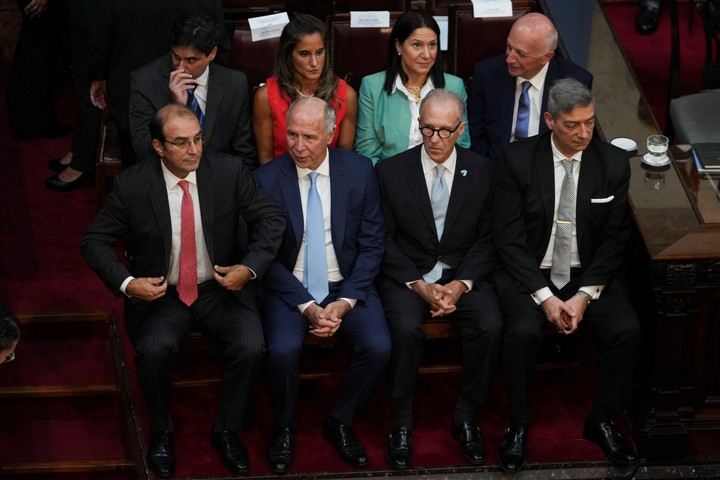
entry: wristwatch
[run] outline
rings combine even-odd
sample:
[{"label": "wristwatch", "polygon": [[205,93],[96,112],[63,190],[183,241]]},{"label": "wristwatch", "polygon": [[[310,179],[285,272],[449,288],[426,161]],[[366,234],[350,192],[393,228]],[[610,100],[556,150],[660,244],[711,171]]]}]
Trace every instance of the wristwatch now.
[{"label": "wristwatch", "polygon": [[580,290],[576,293],[579,295],[585,300],[588,305],[592,302],[593,299],[592,296],[585,292],[585,291]]}]

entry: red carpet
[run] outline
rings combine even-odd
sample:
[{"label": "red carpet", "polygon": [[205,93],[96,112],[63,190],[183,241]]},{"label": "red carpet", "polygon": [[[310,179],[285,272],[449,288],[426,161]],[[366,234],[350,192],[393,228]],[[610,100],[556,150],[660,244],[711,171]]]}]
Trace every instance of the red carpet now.
[{"label": "red carpet", "polygon": [[[78,249],[78,241],[95,212],[95,192],[91,182],[73,192],[64,194],[47,190],[42,183],[50,173],[46,165],[48,158],[61,156],[69,149],[70,139],[15,141],[9,137],[4,102],[0,107],[0,181],[0,301],[19,311],[51,311],[86,308],[112,309],[121,318],[121,302],[109,292],[83,262]],[[119,440],[104,407],[75,399],[22,403],[2,399],[0,407],[0,463],[40,460],[111,458],[117,455]],[[582,421],[592,392],[592,369],[579,369],[571,379],[542,373],[533,414],[536,419],[528,449],[530,462],[569,462],[602,460],[599,449],[581,438]],[[105,381],[112,371],[106,369],[108,352],[97,342],[86,339],[81,342],[21,342],[15,364],[0,368],[0,386],[42,383],[84,383]],[[416,467],[465,466],[448,431],[456,389],[456,377],[425,376],[418,388],[414,442]],[[178,476],[227,475],[208,443],[208,434],[214,413],[216,388],[176,388],[173,403],[177,430]],[[669,39],[668,16],[664,15],[660,30],[652,37],[641,37],[633,32],[635,5],[612,4],[607,9],[658,119],[664,118]],[[292,472],[357,472],[343,465],[320,437],[320,424],[334,397],[336,381],[304,381],[298,408],[298,459]],[[261,383],[255,401],[250,431],[240,434],[251,452],[251,475],[268,474],[263,458],[272,415]],[[690,93],[699,87],[699,59],[705,54],[699,22],[691,38],[687,37],[685,4],[680,9],[683,38],[683,93]],[[486,419],[483,423],[490,465],[495,464],[496,447],[504,427],[504,397],[501,383],[496,377]],[[363,411],[357,420],[356,431],[365,443],[372,461],[368,471],[385,469],[384,452],[387,427],[378,428]],[[60,119],[68,124],[74,122],[74,109],[68,81],[59,105]],[[186,356],[181,371],[214,369],[203,358]],[[147,426],[147,415],[141,395],[134,387],[144,430]],[[0,65],[0,90],[4,91],[8,65]],[[86,476],[75,475],[71,478],[115,478],[112,473]],[[127,361],[134,376],[131,352]]]}]

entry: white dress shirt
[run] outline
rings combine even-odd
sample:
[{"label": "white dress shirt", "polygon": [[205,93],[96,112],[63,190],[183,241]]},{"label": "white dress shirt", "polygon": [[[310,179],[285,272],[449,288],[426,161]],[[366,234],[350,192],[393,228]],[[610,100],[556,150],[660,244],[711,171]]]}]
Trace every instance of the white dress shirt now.
[{"label": "white dress shirt", "polygon": [[392,94],[396,90],[400,90],[407,97],[411,113],[410,131],[408,133],[408,149],[415,147],[423,142],[423,138],[419,128],[419,123],[418,123],[420,104],[427,94],[434,89],[433,80],[429,77],[420,91],[420,99],[416,99],[414,95],[408,91],[403,83],[400,75],[397,74]]},{"label": "white dress shirt", "polygon": [[196,80],[196,86],[193,92],[194,96],[197,98],[199,106],[204,114],[206,113],[206,106],[208,94],[209,76],[210,70],[209,65],[205,70]]}]

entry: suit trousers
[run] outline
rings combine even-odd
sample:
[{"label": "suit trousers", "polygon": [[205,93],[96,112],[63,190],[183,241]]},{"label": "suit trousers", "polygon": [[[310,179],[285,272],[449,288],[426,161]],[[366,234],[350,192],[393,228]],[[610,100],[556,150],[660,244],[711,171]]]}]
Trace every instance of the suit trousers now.
[{"label": "suit trousers", "polygon": [[[641,331],[637,317],[627,297],[625,280],[617,276],[603,291],[600,298],[589,304],[579,328],[588,331],[600,354],[600,361],[594,402],[611,411],[617,412],[625,409],[629,402],[632,383],[642,341]],[[541,307],[537,305],[526,289],[514,281],[498,294],[506,325],[502,357],[503,371],[508,397],[508,414],[510,423],[529,424],[529,406],[531,390],[542,337],[541,328],[548,321]],[[574,278],[560,291],[550,284],[554,294],[563,300],[573,297],[580,286],[578,278]]]},{"label": "suit trousers", "polygon": [[[500,352],[503,328],[503,324],[499,306],[492,286],[485,282],[477,282],[472,290],[462,295],[457,304],[457,310],[446,318],[460,330],[462,337],[462,369],[460,395],[480,405],[485,405],[488,392],[490,377],[496,365]],[[425,335],[421,328],[423,323],[430,318],[430,307],[417,293],[384,277],[379,284],[391,334],[393,347],[388,373],[388,387],[393,399],[410,398],[414,391],[424,346]]]},{"label": "suit trousers", "polygon": [[71,38],[73,62],[74,90],[78,106],[76,131],[73,140],[71,150],[73,155],[71,163],[71,167],[77,170],[85,172],[94,170],[96,159],[101,114],[99,109],[92,104],[89,93],[90,85],[88,61],[88,44],[89,32],[73,25],[71,29]]},{"label": "suit trousers", "polygon": [[[383,309],[376,294],[371,292],[364,302],[359,301],[345,316],[335,335],[348,345],[351,351],[351,359],[342,381],[336,400],[330,415],[345,425],[352,425],[355,413],[360,405],[369,397],[377,382],[384,373],[390,356],[391,344]],[[267,383],[275,418],[275,426],[284,428],[292,426],[295,414],[295,402],[298,393],[299,367],[303,341],[309,330],[309,320],[296,308],[288,305],[273,294],[264,299],[261,307],[264,331],[268,348],[267,373]],[[320,306],[324,306],[336,299],[339,285],[330,283],[330,294]]]},{"label": "suit trousers", "polygon": [[264,344],[261,321],[257,313],[244,306],[233,293],[221,287],[213,280],[198,285],[198,298],[189,308],[180,301],[175,287],[169,286],[166,295],[148,304],[136,299],[128,299],[125,310],[128,332],[136,351],[136,361],[139,382],[150,412],[152,432],[174,431],[170,415],[170,404],[172,361],[185,339],[195,328],[221,344],[224,361],[224,370],[217,417],[213,426],[213,432],[225,429],[236,431],[242,427],[247,413],[251,390],[261,372],[264,354]]}]

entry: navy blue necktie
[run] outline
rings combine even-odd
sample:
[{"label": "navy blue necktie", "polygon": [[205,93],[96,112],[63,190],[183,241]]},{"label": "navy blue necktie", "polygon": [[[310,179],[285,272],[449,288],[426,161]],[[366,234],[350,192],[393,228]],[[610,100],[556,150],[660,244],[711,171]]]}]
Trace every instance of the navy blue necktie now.
[{"label": "navy blue necktie", "polygon": [[194,89],[189,89],[188,92],[187,105],[193,110],[199,121],[201,128],[204,133],[204,120],[205,116],[194,93]]},{"label": "navy blue necktie", "polygon": [[323,208],[316,184],[318,176],[318,172],[311,172],[309,175],[311,183],[307,198],[306,217],[306,246],[304,262],[304,285],[319,305],[327,296],[329,291],[328,282],[327,262]]},{"label": "navy blue necktie", "polygon": [[518,105],[517,118],[515,132],[515,139],[520,139],[528,137],[530,114],[530,101],[528,91],[531,85],[531,81],[524,81],[522,84],[522,92],[519,98]]}]

